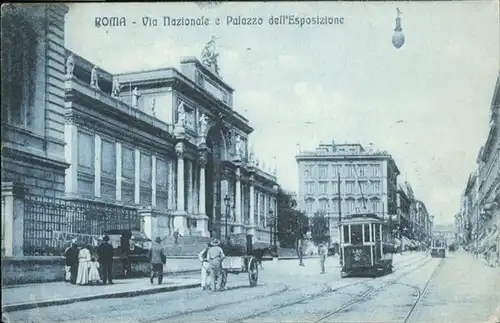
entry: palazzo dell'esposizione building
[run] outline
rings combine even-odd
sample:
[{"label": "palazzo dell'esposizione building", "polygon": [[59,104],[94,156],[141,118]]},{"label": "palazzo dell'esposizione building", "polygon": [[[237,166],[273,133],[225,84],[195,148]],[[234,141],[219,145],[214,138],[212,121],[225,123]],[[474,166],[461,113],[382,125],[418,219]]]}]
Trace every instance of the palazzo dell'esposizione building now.
[{"label": "palazzo dell'esposizione building", "polygon": [[64,242],[61,236],[97,236],[110,229],[142,229],[148,237],[171,235],[176,229],[183,236],[224,237],[226,214],[229,214],[227,227],[230,233],[252,235],[254,242],[269,242],[269,217],[276,209],[277,181],[275,171],[262,170],[247,142],[253,130],[246,118],[233,109],[234,89],[220,77],[214,39],[208,42],[199,59],[194,57],[181,59],[180,69],[170,67],[120,74],[112,74],[64,47],[64,17],[68,8],[61,4],[43,5],[13,6],[6,17],[3,40],[2,109],[2,201],[6,206],[4,213],[16,209],[15,199],[24,199],[24,218],[22,223],[14,219],[2,221],[14,232],[20,228],[24,233],[22,239],[6,247],[11,254],[25,254],[42,253],[47,247],[60,248]]}]

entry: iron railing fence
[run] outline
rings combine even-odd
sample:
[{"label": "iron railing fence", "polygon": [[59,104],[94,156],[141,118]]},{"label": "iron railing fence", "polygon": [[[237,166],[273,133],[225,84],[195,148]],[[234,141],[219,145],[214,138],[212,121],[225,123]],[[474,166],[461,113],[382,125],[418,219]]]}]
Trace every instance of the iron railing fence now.
[{"label": "iron railing fence", "polygon": [[103,235],[108,230],[140,230],[141,220],[137,208],[108,204],[96,201],[78,200],[71,200],[27,195],[24,201],[24,255],[61,255],[73,239],[77,239],[79,244],[90,244],[95,245],[98,237]]}]

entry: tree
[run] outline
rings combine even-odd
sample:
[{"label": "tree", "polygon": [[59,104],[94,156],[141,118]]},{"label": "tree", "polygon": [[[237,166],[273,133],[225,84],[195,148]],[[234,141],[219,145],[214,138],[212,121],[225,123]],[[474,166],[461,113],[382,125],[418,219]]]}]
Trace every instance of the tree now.
[{"label": "tree", "polygon": [[309,218],[302,212],[295,209],[297,203],[291,196],[283,190],[279,189],[277,198],[278,206],[278,231],[277,233],[279,242],[282,247],[289,248],[294,248],[297,238],[303,238],[304,233],[307,232],[307,228],[309,224]]},{"label": "tree", "polygon": [[311,231],[311,235],[312,239],[315,244],[326,243],[330,241],[329,227],[327,218],[323,212],[316,212],[312,220]]}]

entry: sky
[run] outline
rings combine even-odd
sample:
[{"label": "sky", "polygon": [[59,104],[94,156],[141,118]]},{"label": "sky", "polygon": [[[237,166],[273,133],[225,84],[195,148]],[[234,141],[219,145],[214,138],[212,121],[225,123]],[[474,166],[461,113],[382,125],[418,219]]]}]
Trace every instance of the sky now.
[{"label": "sky", "polygon": [[[280,185],[287,190],[298,191],[298,173],[295,158],[298,146],[303,150],[312,150],[321,142],[358,143],[391,153],[400,171],[399,182],[409,181],[417,198],[424,202],[437,223],[449,223],[460,208],[460,198],[469,175],[476,167],[476,158],[487,137],[491,101],[499,68],[499,9],[497,0],[486,1],[426,2],[359,2],[225,3],[217,6],[201,7],[194,3],[153,3],[149,4],[73,3],[66,17],[65,32],[66,47],[111,73],[118,73],[168,67],[179,68],[181,57],[199,56],[206,42],[216,35],[221,77],[234,88],[234,109],[249,119],[254,131],[249,138],[258,158],[268,165],[277,167]],[[344,23],[335,25],[269,25],[269,17],[279,15],[344,17]],[[163,16],[196,18],[205,17],[211,20],[210,26],[163,27]],[[396,8],[400,8],[405,44],[397,50],[391,42],[395,26]],[[236,26],[227,24],[227,16],[263,18],[262,26]],[[95,27],[95,17],[126,17],[126,27]],[[142,17],[158,18],[159,27],[144,27]],[[220,19],[221,25],[214,24],[216,18]]]}]

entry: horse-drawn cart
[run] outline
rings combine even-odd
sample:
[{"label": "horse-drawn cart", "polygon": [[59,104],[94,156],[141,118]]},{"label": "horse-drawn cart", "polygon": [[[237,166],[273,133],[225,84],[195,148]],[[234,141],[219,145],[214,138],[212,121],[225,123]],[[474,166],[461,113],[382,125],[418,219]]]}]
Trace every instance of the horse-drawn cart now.
[{"label": "horse-drawn cart", "polygon": [[219,286],[217,286],[217,282],[213,279],[211,279],[210,289],[215,290],[220,288],[223,289],[226,287],[227,279],[228,274],[241,274],[248,273],[249,286],[253,287],[257,285],[259,272],[258,267],[259,260],[247,250],[245,251],[243,247],[226,244],[222,244],[220,245],[223,250],[226,257],[222,260],[222,268],[221,277],[219,277]]},{"label": "horse-drawn cart", "polygon": [[227,274],[237,274],[246,273],[248,274],[249,284],[252,287],[256,286],[258,281],[258,264],[256,259],[252,256],[227,256],[223,261],[223,268],[221,280],[221,288],[225,288],[227,281]]}]

